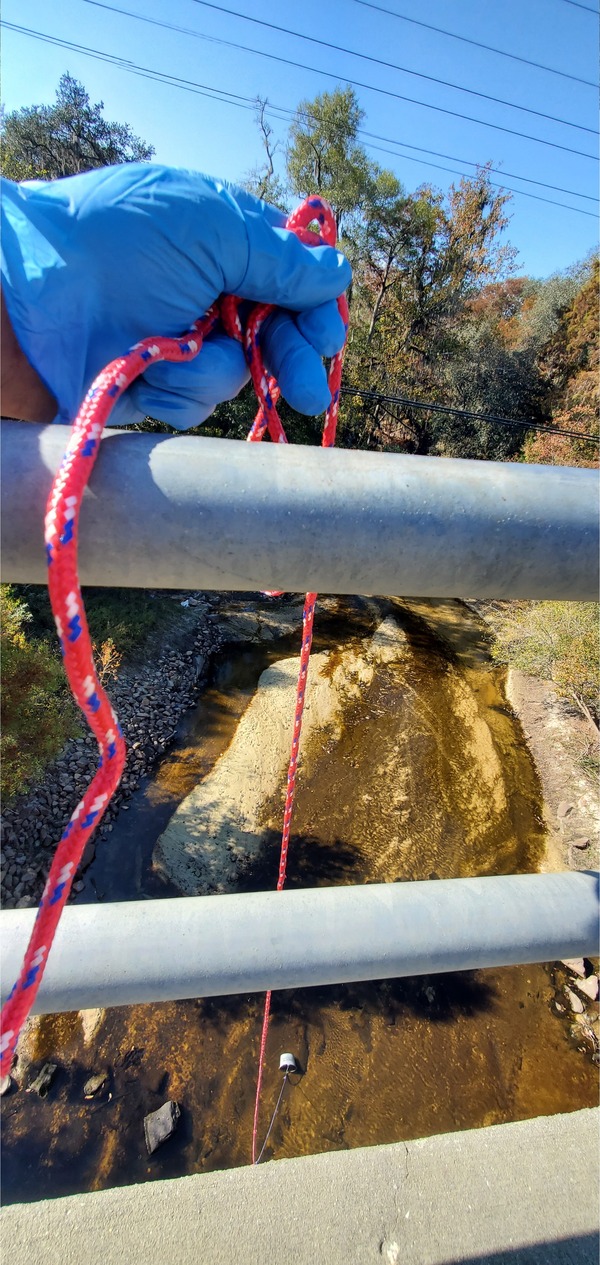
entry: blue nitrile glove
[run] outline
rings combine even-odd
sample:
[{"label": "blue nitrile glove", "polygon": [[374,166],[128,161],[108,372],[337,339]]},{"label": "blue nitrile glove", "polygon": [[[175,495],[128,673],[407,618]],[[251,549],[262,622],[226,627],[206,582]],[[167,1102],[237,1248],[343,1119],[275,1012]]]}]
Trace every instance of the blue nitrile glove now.
[{"label": "blue nitrile glove", "polygon": [[[21,348],[59,404],[59,421],[72,421],[88,387],[104,365],[150,335],[181,336],[221,293],[233,293],[249,300],[273,303],[284,310],[272,315],[262,335],[265,360],[290,404],[303,413],[320,413],[330,402],[322,356],[332,356],[343,345],[344,331],[335,300],[348,286],[352,274],[347,260],[330,246],[307,247],[283,227],[285,216],[239,188],[193,172],[149,164],[128,164],[97,170],[53,182],[2,183],[2,283],[8,311]],[[204,421],[220,401],[234,397],[249,378],[241,346],[222,333],[210,335],[196,360],[185,364],[157,363],[124,394],[111,415],[111,425],[127,425],[149,415],[182,430]]]}]

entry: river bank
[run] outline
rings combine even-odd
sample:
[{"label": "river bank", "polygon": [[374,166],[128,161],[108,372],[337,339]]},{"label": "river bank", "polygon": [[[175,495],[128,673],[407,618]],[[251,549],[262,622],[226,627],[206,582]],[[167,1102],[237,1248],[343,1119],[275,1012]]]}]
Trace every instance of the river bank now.
[{"label": "river bank", "polygon": [[[179,616],[170,628],[166,645],[160,647],[152,637],[145,651],[122,666],[117,679],[106,686],[123,729],[127,746],[127,760],[121,784],[96,833],[87,846],[74,886],[75,895],[81,889],[82,877],[121,809],[127,811],[127,803],[143,776],[154,767],[174,738],[178,721],[196,699],[211,658],[221,643],[218,611],[222,595],[181,593],[172,597]],[[82,722],[83,734],[67,743],[59,758],[48,766],[42,780],[13,802],[3,805],[1,822],[0,897],[4,908],[31,907],[39,902],[55,847],[80,795],[92,779],[97,767],[97,741]]]},{"label": "river bank", "polygon": [[[544,818],[547,832],[546,851],[541,866],[544,871],[600,869],[600,798],[598,778],[600,747],[600,734],[575,706],[559,696],[551,681],[533,677],[510,667],[507,672],[505,689],[507,700],[521,724],[542,785]],[[498,614],[507,604],[488,601],[472,601],[467,604],[482,619],[493,635],[498,623]]]}]

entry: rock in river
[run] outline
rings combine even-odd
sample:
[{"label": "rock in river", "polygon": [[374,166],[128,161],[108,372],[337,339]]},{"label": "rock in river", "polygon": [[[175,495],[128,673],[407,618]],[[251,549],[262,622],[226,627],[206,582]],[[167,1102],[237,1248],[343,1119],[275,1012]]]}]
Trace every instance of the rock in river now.
[{"label": "rock in river", "polygon": [[84,1098],[89,1099],[98,1095],[107,1087],[109,1078],[109,1071],[105,1069],[91,1075],[84,1084],[83,1090]]},{"label": "rock in river", "polygon": [[27,1086],[26,1093],[36,1092],[40,1098],[45,1098],[48,1093],[59,1066],[49,1062],[44,1064],[35,1079]]},{"label": "rock in river", "polygon": [[181,1110],[177,1102],[167,1101],[161,1108],[144,1118],[144,1130],[147,1149],[150,1155],[155,1151],[174,1133],[181,1115]]}]

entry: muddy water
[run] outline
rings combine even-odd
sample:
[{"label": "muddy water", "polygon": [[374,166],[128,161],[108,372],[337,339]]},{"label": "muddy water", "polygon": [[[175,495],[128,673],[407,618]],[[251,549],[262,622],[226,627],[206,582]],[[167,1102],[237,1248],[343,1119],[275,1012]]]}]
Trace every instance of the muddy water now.
[{"label": "muddy water", "polygon": [[[323,620],[318,649],[367,638],[383,618],[393,619],[401,632],[398,651],[345,707],[342,726],[304,751],[291,848],[289,885],[395,881],[536,870],[543,852],[540,788],[519,727],[504,699],[501,674],[490,666],[481,626],[459,603],[369,603]],[[555,992],[562,982],[558,970],[536,966],[274,994],[261,1125],[265,1131],[279,1087],[279,1052],[292,1049],[304,1072],[288,1088],[265,1155],[280,1157],[398,1140],[592,1105],[596,1099],[596,1072],[552,1009]],[[28,1199],[248,1163],[262,999],[237,997],[108,1011],[86,1043],[80,1016],[49,1017],[32,1027],[27,1052],[36,1064],[49,1057],[61,1065],[55,1085],[44,1102],[19,1090],[5,1100],[3,1187],[5,1200]],[[267,664],[290,653],[289,641],[249,648],[218,666],[216,679],[156,777],[139,790],[92,866],[86,896],[113,899],[173,893],[150,864],[154,843],[179,802],[225,750]],[[277,797],[263,807],[264,845],[231,887],[251,889],[275,886],[280,806]],[[184,1114],[177,1135],[149,1160],[145,1152],[142,1119],[169,1097],[179,1100]],[[91,1070],[108,1069],[108,1089],[98,1101],[83,1102],[83,1085]],[[126,866],[114,864],[127,839]],[[326,670],[336,671],[336,649]]]}]

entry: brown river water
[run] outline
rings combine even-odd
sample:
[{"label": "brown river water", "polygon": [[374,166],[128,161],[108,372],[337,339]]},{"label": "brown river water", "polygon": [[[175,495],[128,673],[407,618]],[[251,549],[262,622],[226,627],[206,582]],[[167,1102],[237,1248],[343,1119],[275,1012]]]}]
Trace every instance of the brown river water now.
[{"label": "brown river water", "polygon": [[[377,666],[370,681],[345,705],[341,726],[311,739],[303,753],[290,850],[288,886],[398,881],[535,871],[544,856],[544,834],[540,785],[520,727],[505,699],[502,672],[490,662],[485,631],[475,616],[459,602],[343,600],[318,616],[314,648],[329,651],[329,672],[348,643],[360,645],[386,616],[403,634],[403,653]],[[279,1053],[292,1050],[303,1073],[288,1084],[265,1154],[265,1160],[389,1142],[593,1106],[597,1100],[597,1070],[569,1034],[569,1025],[554,1007],[565,976],[557,964],[550,964],[274,993],[263,1090],[260,1133],[264,1136],[280,1088]],[[248,1164],[263,997],[238,996],[86,1013],[87,1034],[77,1013],[36,1020],[28,1038],[28,1056],[36,1069],[46,1059],[60,1064],[47,1099],[15,1089],[3,1102],[3,1201],[28,1200]],[[152,865],[153,848],[177,806],[225,752],[267,666],[296,652],[297,637],[283,637],[262,645],[230,646],[217,658],[209,687],[179,727],[178,739],[154,776],[141,784],[96,853],[80,901],[155,898],[179,894]],[[281,803],[280,795],[263,805],[263,839],[256,856],[233,873],[228,890],[261,890],[276,883]],[[144,1144],[143,1117],[171,1097],[183,1112],[176,1134],[149,1159]],[[107,1090],[97,1099],[83,1100],[83,1086],[90,1073],[107,1068]]]}]

